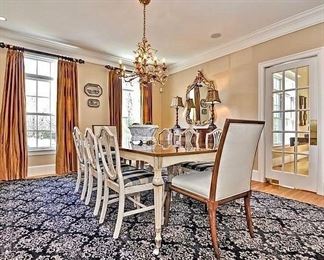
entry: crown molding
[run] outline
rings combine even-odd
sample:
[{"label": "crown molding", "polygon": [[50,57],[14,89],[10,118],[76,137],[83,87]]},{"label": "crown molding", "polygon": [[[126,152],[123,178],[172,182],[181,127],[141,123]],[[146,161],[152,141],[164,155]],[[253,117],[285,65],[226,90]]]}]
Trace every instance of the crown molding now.
[{"label": "crown molding", "polygon": [[[34,36],[19,32],[17,32],[0,28],[0,42],[4,42],[8,44],[14,45],[46,52],[58,54],[63,56],[67,56],[71,57],[85,60],[87,62],[96,64],[101,65],[106,65],[119,66],[119,60],[121,57],[115,56],[111,54],[95,51],[90,50],[82,48],[72,45],[68,43],[62,43],[59,41],[50,40],[43,38]],[[132,61],[122,58],[124,64],[128,69],[132,69]]]},{"label": "crown molding", "polygon": [[169,73],[170,75],[218,58],[232,53],[270,40],[320,23],[324,22],[324,5],[320,5],[320,6],[313,8],[280,21],[273,24],[265,27],[252,33],[230,42],[217,47],[211,50],[195,56],[194,57],[175,64],[169,67]]}]

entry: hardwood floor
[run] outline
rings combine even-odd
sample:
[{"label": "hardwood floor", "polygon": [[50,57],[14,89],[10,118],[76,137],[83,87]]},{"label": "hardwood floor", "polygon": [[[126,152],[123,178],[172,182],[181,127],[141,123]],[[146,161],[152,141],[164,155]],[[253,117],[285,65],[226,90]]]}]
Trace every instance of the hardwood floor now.
[{"label": "hardwood floor", "polygon": [[253,181],[252,182],[252,190],[259,191],[271,194],[278,196],[303,202],[315,205],[322,207],[324,207],[324,196],[319,195],[312,192],[295,189],[292,189],[268,183],[264,183]]}]

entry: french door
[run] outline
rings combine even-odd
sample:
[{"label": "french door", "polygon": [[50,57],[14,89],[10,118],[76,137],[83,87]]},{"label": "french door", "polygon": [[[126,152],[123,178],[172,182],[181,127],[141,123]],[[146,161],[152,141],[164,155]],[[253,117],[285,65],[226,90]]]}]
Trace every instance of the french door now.
[{"label": "french door", "polygon": [[266,127],[265,131],[266,141],[266,178],[279,181],[279,185],[312,191],[316,191],[318,150],[317,147],[317,86],[313,85],[317,82],[316,77],[316,62],[315,58],[307,58],[274,66],[266,69],[265,113],[266,121]]}]

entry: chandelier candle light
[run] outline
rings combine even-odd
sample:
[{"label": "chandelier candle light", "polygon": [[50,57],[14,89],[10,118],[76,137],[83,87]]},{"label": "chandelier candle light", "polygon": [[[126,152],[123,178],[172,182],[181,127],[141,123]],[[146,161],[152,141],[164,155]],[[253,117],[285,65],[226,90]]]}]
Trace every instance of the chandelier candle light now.
[{"label": "chandelier candle light", "polygon": [[152,48],[146,37],[146,7],[150,2],[152,0],[139,0],[140,3],[143,4],[143,34],[142,41],[138,43],[136,52],[134,51],[135,56],[134,65],[134,71],[130,74],[126,74],[126,69],[121,60],[119,62],[119,68],[118,72],[120,77],[124,78],[126,82],[130,82],[136,78],[139,78],[139,82],[145,86],[151,83],[158,83],[162,85],[165,85],[167,78],[166,70],[167,70],[165,59],[163,58],[161,63],[156,56],[157,50],[153,49]]}]

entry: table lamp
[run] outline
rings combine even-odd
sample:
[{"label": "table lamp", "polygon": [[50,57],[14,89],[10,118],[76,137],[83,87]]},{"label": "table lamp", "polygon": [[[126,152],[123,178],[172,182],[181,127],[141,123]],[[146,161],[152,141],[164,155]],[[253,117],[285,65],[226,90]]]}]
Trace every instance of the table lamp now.
[{"label": "table lamp", "polygon": [[178,123],[178,113],[179,107],[184,107],[182,100],[182,98],[178,96],[172,98],[172,101],[170,106],[176,109],[176,123],[174,127],[175,128],[180,128],[179,124]]},{"label": "table lamp", "polygon": [[214,104],[217,103],[221,103],[219,96],[218,90],[214,89],[209,89],[207,95],[206,99],[206,103],[212,104],[211,105],[211,122],[209,126],[210,129],[214,129],[217,128],[215,124],[214,123]]}]

